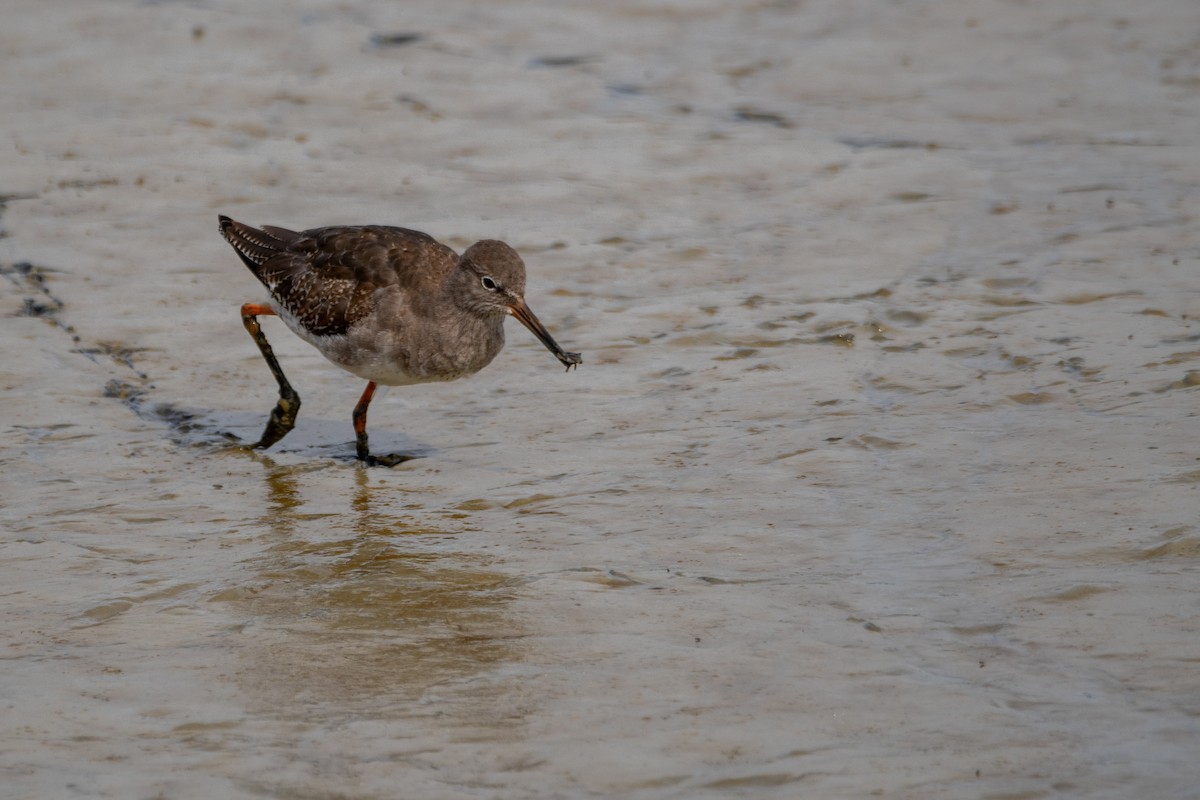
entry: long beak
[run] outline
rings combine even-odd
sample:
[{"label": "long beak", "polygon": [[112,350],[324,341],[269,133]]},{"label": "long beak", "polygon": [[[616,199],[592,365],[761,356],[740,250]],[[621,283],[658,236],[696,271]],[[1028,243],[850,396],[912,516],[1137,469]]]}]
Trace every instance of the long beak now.
[{"label": "long beak", "polygon": [[567,352],[562,349],[522,299],[518,298],[507,307],[508,313],[515,317],[537,337],[558,359],[569,370],[582,362],[581,354]]}]

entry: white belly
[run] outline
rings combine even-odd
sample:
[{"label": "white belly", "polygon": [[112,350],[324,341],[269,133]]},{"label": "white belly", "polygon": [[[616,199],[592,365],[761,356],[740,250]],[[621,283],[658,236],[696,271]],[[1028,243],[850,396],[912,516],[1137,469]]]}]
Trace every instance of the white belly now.
[{"label": "white belly", "polygon": [[474,374],[491,362],[503,346],[503,318],[496,320],[496,327],[490,330],[482,325],[444,330],[436,337],[422,336],[420,330],[378,329],[370,316],[351,328],[345,335],[317,336],[307,330],[285,309],[276,306],[277,313],[290,330],[313,346],[335,365],[363,379],[389,386],[398,386],[429,382],[447,381]]}]

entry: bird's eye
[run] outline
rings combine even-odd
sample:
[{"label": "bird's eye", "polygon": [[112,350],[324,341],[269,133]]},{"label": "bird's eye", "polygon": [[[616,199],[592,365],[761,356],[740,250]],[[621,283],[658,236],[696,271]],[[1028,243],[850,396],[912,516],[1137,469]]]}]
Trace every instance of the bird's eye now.
[{"label": "bird's eye", "polygon": [[499,288],[499,283],[489,276],[485,276],[480,279],[483,287],[490,291],[497,291]]}]

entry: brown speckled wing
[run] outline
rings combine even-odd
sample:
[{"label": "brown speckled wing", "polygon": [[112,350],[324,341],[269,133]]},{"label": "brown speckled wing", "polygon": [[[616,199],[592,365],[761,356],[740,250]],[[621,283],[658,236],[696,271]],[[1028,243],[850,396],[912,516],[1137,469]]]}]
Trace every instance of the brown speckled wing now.
[{"label": "brown speckled wing", "polygon": [[250,270],[257,276],[261,265],[267,260],[285,249],[301,235],[282,228],[271,227],[261,230],[245,225],[222,215],[219,219],[220,232],[235,250]]},{"label": "brown speckled wing", "polygon": [[456,262],[456,253],[422,232],[387,226],[326,227],[298,233],[265,225],[262,231],[222,218],[222,231],[250,269],[268,289],[274,299],[312,333],[318,335],[343,335],[351,326],[373,312],[377,290],[391,286],[413,291],[413,297],[432,296]]}]

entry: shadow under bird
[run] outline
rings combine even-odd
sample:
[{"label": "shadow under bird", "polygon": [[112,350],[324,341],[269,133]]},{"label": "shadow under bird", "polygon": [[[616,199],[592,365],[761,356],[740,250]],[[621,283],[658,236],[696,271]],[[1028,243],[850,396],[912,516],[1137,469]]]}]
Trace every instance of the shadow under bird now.
[{"label": "shadow under bird", "polygon": [[526,277],[524,262],[510,246],[494,239],[477,242],[460,255],[425,233],[398,227],[373,225],[318,228],[299,232],[272,226],[256,228],[219,216],[220,232],[272,296],[270,304],[246,303],[241,307],[242,320],[278,383],[280,395],[256,448],[269,448],[294,428],[301,399],[287,380],[256,317],[277,314],[289,328],[336,365],[368,382],[353,412],[357,459],[371,465],[391,466],[412,457],[401,454],[374,456],[369,452],[366,428],[368,406],[379,384],[391,386],[451,380],[476,373],[491,362],[503,347],[505,315],[517,317],[569,370],[582,362],[581,354],[564,352],[524,301]]}]

